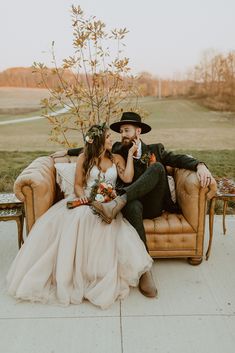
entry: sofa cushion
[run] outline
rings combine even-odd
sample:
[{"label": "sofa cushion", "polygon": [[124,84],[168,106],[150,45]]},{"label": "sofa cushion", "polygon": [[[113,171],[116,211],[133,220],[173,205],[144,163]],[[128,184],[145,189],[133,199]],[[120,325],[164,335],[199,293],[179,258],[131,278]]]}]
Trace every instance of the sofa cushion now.
[{"label": "sofa cushion", "polygon": [[189,250],[193,256],[195,253],[197,241],[197,233],[193,233],[171,234],[149,234],[151,233],[146,234],[148,250],[153,257],[157,256],[158,257],[165,257],[166,253],[172,257],[185,256],[185,251],[189,256]]},{"label": "sofa cushion", "polygon": [[168,176],[168,182],[171,195],[171,198],[174,203],[176,202],[176,196],[175,183],[174,178],[172,176],[168,175],[167,178]]},{"label": "sofa cushion", "polygon": [[181,233],[179,234],[186,233],[194,233],[194,231],[190,224],[188,223],[182,214],[173,214],[166,212],[164,212],[161,216],[154,219],[145,219],[144,222],[144,226],[146,233],[151,233],[164,234]]},{"label": "sofa cushion", "polygon": [[60,187],[61,191],[65,192],[64,193],[64,196],[67,197],[71,195],[74,195],[74,187],[75,177],[76,163],[55,163],[56,173],[56,181]]}]

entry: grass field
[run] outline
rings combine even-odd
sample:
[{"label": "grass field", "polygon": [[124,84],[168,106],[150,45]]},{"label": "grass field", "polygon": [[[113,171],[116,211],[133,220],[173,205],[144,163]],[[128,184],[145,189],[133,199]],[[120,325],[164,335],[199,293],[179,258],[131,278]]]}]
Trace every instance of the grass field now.
[{"label": "grass field", "polygon": [[[164,99],[159,101],[155,98],[148,97],[140,99],[141,106],[150,113],[146,122],[152,126],[152,130],[148,135],[143,136],[143,140],[150,143],[157,142],[161,142],[170,149],[195,150],[214,150],[235,149],[235,113],[221,112],[210,111],[194,102],[186,100],[168,100]],[[50,127],[46,119],[24,123],[20,123],[8,125],[0,125],[0,150],[19,151],[35,151],[39,150],[52,151],[60,149],[60,146],[52,143],[48,139]],[[0,91],[0,113],[4,109],[13,109],[7,116],[8,119],[14,119],[14,117],[30,116],[34,115],[33,111],[22,114],[13,114],[17,109],[17,104],[19,109],[35,109],[35,116],[39,114],[39,102],[41,98],[45,97],[47,92],[38,90],[29,92],[27,89],[15,89],[11,96],[9,92],[5,96],[3,87]],[[77,135],[78,144],[82,144],[82,140],[80,134]],[[6,120],[6,113],[4,119],[0,115],[0,120]],[[114,135],[114,139],[118,139],[119,135]]]},{"label": "grass field", "polygon": [[[152,126],[152,131],[147,135],[143,135],[143,141],[147,143],[162,142],[166,148],[178,152],[189,153],[199,159],[204,161],[215,175],[220,177],[225,176],[235,178],[235,113],[225,113],[211,111],[191,101],[181,99],[177,100],[167,99],[159,100],[155,98],[148,97],[140,99],[140,103],[143,108],[149,112],[146,122]],[[64,148],[48,141],[49,131],[49,125],[46,119],[0,126],[0,191],[8,191],[12,189],[13,182],[22,169],[38,156],[47,154]],[[39,100],[47,96],[47,90],[31,89],[5,88],[0,88],[0,120],[12,119],[22,117],[37,115],[40,110]],[[78,145],[82,145],[81,136],[77,136]],[[113,140],[118,140],[120,136],[114,133]]]},{"label": "grass field", "polygon": [[41,114],[40,100],[48,96],[48,91],[45,89],[38,89],[18,88],[14,88],[0,87],[0,121],[16,119],[21,118],[25,118]]}]

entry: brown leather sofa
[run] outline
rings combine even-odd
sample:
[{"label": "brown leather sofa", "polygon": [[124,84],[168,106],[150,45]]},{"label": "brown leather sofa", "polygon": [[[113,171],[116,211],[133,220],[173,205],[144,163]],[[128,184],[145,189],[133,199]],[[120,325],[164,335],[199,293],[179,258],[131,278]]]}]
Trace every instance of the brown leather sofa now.
[{"label": "brown leather sofa", "polygon": [[[176,214],[164,213],[159,217],[151,220],[146,218],[144,222],[147,238],[147,243],[150,255],[154,258],[187,258],[190,264],[197,265],[201,263],[203,258],[203,251],[205,227],[205,219],[207,200],[214,196],[216,189],[216,183],[213,181],[209,188],[202,188],[200,187],[196,173],[185,169],[175,169],[171,171],[175,181],[177,201],[181,208],[183,214]],[[63,197],[56,182],[56,173],[54,163],[59,162],[75,162],[77,157],[71,157],[66,154],[61,157],[61,153],[55,153],[54,155],[38,158],[29,165],[17,178],[15,182],[14,189],[16,195],[20,200],[24,202],[26,219],[26,228],[28,233],[37,219],[51,207],[52,205]]]}]

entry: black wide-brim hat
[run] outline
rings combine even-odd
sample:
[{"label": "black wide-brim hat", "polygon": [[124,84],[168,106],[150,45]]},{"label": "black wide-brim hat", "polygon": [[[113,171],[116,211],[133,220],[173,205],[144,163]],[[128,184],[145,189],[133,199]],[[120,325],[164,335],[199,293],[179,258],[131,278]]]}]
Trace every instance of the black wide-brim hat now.
[{"label": "black wide-brim hat", "polygon": [[120,127],[125,124],[130,124],[141,128],[141,134],[144,134],[149,132],[150,130],[151,132],[151,127],[147,124],[142,122],[141,119],[140,115],[134,112],[124,112],[122,115],[121,120],[117,122],[111,124],[110,127],[113,131],[120,133]]}]

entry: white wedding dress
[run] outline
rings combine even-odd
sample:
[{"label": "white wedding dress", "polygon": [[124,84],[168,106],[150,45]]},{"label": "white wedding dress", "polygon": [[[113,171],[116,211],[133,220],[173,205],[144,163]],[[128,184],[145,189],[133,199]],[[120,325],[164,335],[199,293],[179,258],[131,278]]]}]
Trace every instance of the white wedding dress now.
[{"label": "white wedding dress", "polygon": [[[97,215],[93,214],[90,206],[82,206],[72,209],[67,209],[66,204],[68,199],[64,199],[54,205],[43,215],[38,219],[12,264],[7,276],[7,286],[9,294],[21,300],[38,301],[45,303],[56,303],[64,305],[75,304],[80,304],[84,298],[103,309],[108,307],[117,299],[123,299],[129,294],[130,286],[137,286],[140,276],[152,267],[152,261],[136,231],[120,213],[110,224],[104,223]],[[114,163],[103,175],[107,183],[115,185],[117,176],[116,167]],[[94,166],[91,170],[85,194],[89,195],[90,189],[99,174],[98,168]]]}]

